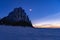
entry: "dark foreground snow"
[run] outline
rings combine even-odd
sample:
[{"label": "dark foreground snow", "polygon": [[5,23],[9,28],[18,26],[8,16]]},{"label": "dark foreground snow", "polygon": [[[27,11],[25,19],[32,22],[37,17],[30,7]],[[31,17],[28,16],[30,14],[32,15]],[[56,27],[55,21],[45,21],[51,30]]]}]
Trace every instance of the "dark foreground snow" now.
[{"label": "dark foreground snow", "polygon": [[48,29],[44,28],[46,29],[41,29],[40,27],[40,29],[28,27],[20,27],[8,26],[1,26],[0,24],[0,40],[60,40],[60,29]]}]

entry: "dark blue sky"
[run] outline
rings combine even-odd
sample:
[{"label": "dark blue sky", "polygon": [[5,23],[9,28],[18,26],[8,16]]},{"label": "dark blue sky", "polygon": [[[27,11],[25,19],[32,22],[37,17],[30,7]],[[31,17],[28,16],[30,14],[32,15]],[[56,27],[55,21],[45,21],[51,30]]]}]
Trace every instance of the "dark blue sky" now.
[{"label": "dark blue sky", "polygon": [[[19,7],[23,7],[28,15],[29,15],[29,17],[34,25],[34,23],[36,23],[41,22],[39,23],[44,22],[48,21],[48,22],[53,20],[53,22],[56,18],[57,20],[56,21],[60,19],[60,0],[0,0],[0,17],[3,17],[8,15],[10,11],[11,12],[14,8]],[[32,12],[29,11],[30,7],[32,10]]]}]

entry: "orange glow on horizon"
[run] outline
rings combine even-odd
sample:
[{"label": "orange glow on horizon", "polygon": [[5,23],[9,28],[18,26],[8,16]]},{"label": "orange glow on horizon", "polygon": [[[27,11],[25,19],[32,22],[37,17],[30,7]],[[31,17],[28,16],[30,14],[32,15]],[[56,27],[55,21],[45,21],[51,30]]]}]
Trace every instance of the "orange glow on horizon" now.
[{"label": "orange glow on horizon", "polygon": [[34,28],[60,28],[60,24],[36,24],[32,26],[36,27]]}]

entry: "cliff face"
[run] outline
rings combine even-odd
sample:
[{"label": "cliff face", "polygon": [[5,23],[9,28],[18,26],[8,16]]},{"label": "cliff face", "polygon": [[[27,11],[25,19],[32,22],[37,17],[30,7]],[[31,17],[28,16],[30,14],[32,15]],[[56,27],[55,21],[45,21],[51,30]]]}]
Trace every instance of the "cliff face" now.
[{"label": "cliff face", "polygon": [[19,8],[15,8],[12,12],[10,12],[8,16],[3,18],[0,20],[0,24],[10,25],[14,25],[15,27],[15,25],[20,26],[32,26],[32,25],[31,21],[30,21],[28,16],[26,15],[25,10],[20,7]]}]

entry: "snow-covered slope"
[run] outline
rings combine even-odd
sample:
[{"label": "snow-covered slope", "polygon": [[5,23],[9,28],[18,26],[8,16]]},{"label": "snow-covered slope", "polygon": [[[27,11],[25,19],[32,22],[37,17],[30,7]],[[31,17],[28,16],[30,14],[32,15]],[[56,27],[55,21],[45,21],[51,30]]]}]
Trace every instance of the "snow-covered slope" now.
[{"label": "snow-covered slope", "polygon": [[28,27],[20,27],[10,26],[6,26],[2,25],[4,26],[0,25],[0,40],[58,40],[59,39],[60,40],[60,29],[40,29]]}]

